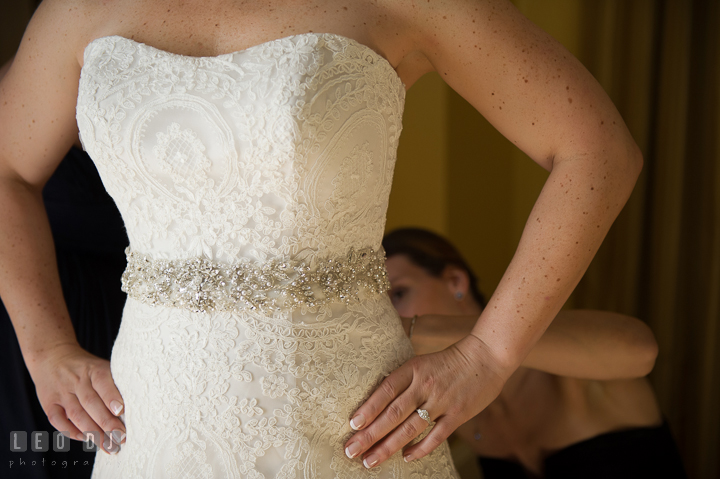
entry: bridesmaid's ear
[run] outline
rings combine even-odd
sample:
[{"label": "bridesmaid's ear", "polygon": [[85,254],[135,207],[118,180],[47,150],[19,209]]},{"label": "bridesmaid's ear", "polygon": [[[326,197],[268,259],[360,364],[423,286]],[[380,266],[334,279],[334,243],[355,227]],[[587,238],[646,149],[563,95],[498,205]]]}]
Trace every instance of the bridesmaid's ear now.
[{"label": "bridesmaid's ear", "polygon": [[470,283],[468,274],[464,269],[451,265],[447,265],[443,271],[442,278],[445,282],[451,295],[452,295],[455,300],[460,301],[467,297],[469,290]]}]

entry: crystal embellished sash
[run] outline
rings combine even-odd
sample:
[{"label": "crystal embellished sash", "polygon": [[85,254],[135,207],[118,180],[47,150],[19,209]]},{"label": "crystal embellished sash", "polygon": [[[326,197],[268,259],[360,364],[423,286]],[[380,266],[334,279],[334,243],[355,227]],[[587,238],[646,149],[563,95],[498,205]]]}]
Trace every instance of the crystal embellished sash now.
[{"label": "crystal embellished sash", "polygon": [[269,314],[301,308],[315,309],[334,302],[350,303],[357,302],[361,291],[372,293],[383,293],[389,289],[383,249],[377,252],[370,248],[365,248],[358,251],[351,249],[345,257],[321,260],[313,270],[303,262],[271,260],[263,264],[248,263],[222,264],[199,258],[183,260],[160,260],[135,253],[128,246],[126,253],[128,264],[122,278],[122,289],[131,297],[147,304],[183,308],[194,312],[235,311],[251,310]]}]

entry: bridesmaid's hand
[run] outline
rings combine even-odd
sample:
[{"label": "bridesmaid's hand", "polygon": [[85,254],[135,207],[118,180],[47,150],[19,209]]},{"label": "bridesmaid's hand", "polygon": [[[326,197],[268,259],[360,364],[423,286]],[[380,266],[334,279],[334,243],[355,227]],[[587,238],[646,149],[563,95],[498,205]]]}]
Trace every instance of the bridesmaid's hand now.
[{"label": "bridesmaid's hand", "polygon": [[350,423],[353,429],[360,430],[345,444],[345,454],[352,458],[361,457],[366,468],[378,466],[417,437],[429,426],[415,410],[426,409],[435,425],[426,437],[404,451],[403,455],[406,462],[424,457],[445,441],[454,430],[477,414],[498,396],[507,378],[511,373],[500,366],[487,344],[474,335],[469,335],[447,349],[436,353],[415,357],[393,372],[356,412]]},{"label": "bridesmaid's hand", "polygon": [[51,424],[69,438],[86,441],[85,433],[94,432],[104,433],[102,441],[95,441],[96,445],[107,453],[114,454],[118,452],[125,437],[125,426],[118,416],[122,413],[124,408],[122,398],[112,379],[110,368],[110,362],[93,355],[76,345],[63,345],[55,347],[32,362],[31,375],[35,384],[39,401]]}]

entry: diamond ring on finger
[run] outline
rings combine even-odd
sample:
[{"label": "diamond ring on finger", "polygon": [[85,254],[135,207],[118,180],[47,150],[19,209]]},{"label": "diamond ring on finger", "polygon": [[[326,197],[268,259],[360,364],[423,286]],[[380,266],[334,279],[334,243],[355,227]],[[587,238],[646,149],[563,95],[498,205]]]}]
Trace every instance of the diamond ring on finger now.
[{"label": "diamond ring on finger", "polygon": [[425,420],[428,424],[429,425],[431,424],[431,420],[428,411],[424,409],[419,408],[415,410],[421,418]]}]

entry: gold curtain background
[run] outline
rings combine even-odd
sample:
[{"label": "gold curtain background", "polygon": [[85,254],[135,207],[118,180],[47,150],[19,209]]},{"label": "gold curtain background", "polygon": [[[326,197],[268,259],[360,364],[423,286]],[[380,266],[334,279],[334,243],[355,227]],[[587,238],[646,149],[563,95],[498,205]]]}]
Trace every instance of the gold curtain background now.
[{"label": "gold curtain background", "polygon": [[720,343],[720,120],[720,4],[716,1],[669,0],[653,2],[587,2],[588,35],[599,41],[588,40],[587,67],[597,75],[618,106],[645,155],[645,169],[632,197],[575,294],[575,305],[612,309],[642,317],[653,328],[660,346],[660,354],[651,377],[662,407],[677,437],[690,477],[720,478],[720,354],[716,351]]},{"label": "gold curtain background", "polygon": [[[681,450],[690,478],[720,478],[720,353],[715,352],[720,344],[720,6],[718,0],[514,0],[519,10],[554,36],[584,63],[613,99],[644,154],[645,167],[632,196],[567,306],[613,310],[640,317],[652,327],[661,349],[651,380]],[[492,293],[513,254],[528,215],[547,174],[505,140],[466,103],[434,76],[428,75],[410,90],[387,229],[417,224],[446,234],[459,246],[479,274],[484,293]],[[478,474],[467,464],[464,478]],[[461,450],[459,463],[468,462]]]},{"label": "gold curtain background", "polygon": [[[660,343],[660,355],[651,379],[677,439],[690,477],[720,478],[720,357],[720,251],[720,2],[713,0],[513,0],[520,10],[561,42],[586,65],[610,94],[644,153],[645,166],[635,191],[568,305],[606,309],[636,315],[650,324]],[[547,175],[499,134],[463,100],[434,75],[426,75],[408,93],[403,132],[388,219],[388,229],[410,225],[423,226],[445,234],[457,244],[479,274],[484,293],[492,293],[513,254],[528,215]],[[0,5],[0,62],[12,56],[26,23],[35,7],[36,0],[4,0]],[[466,478],[478,475],[470,459],[460,451]]]}]

